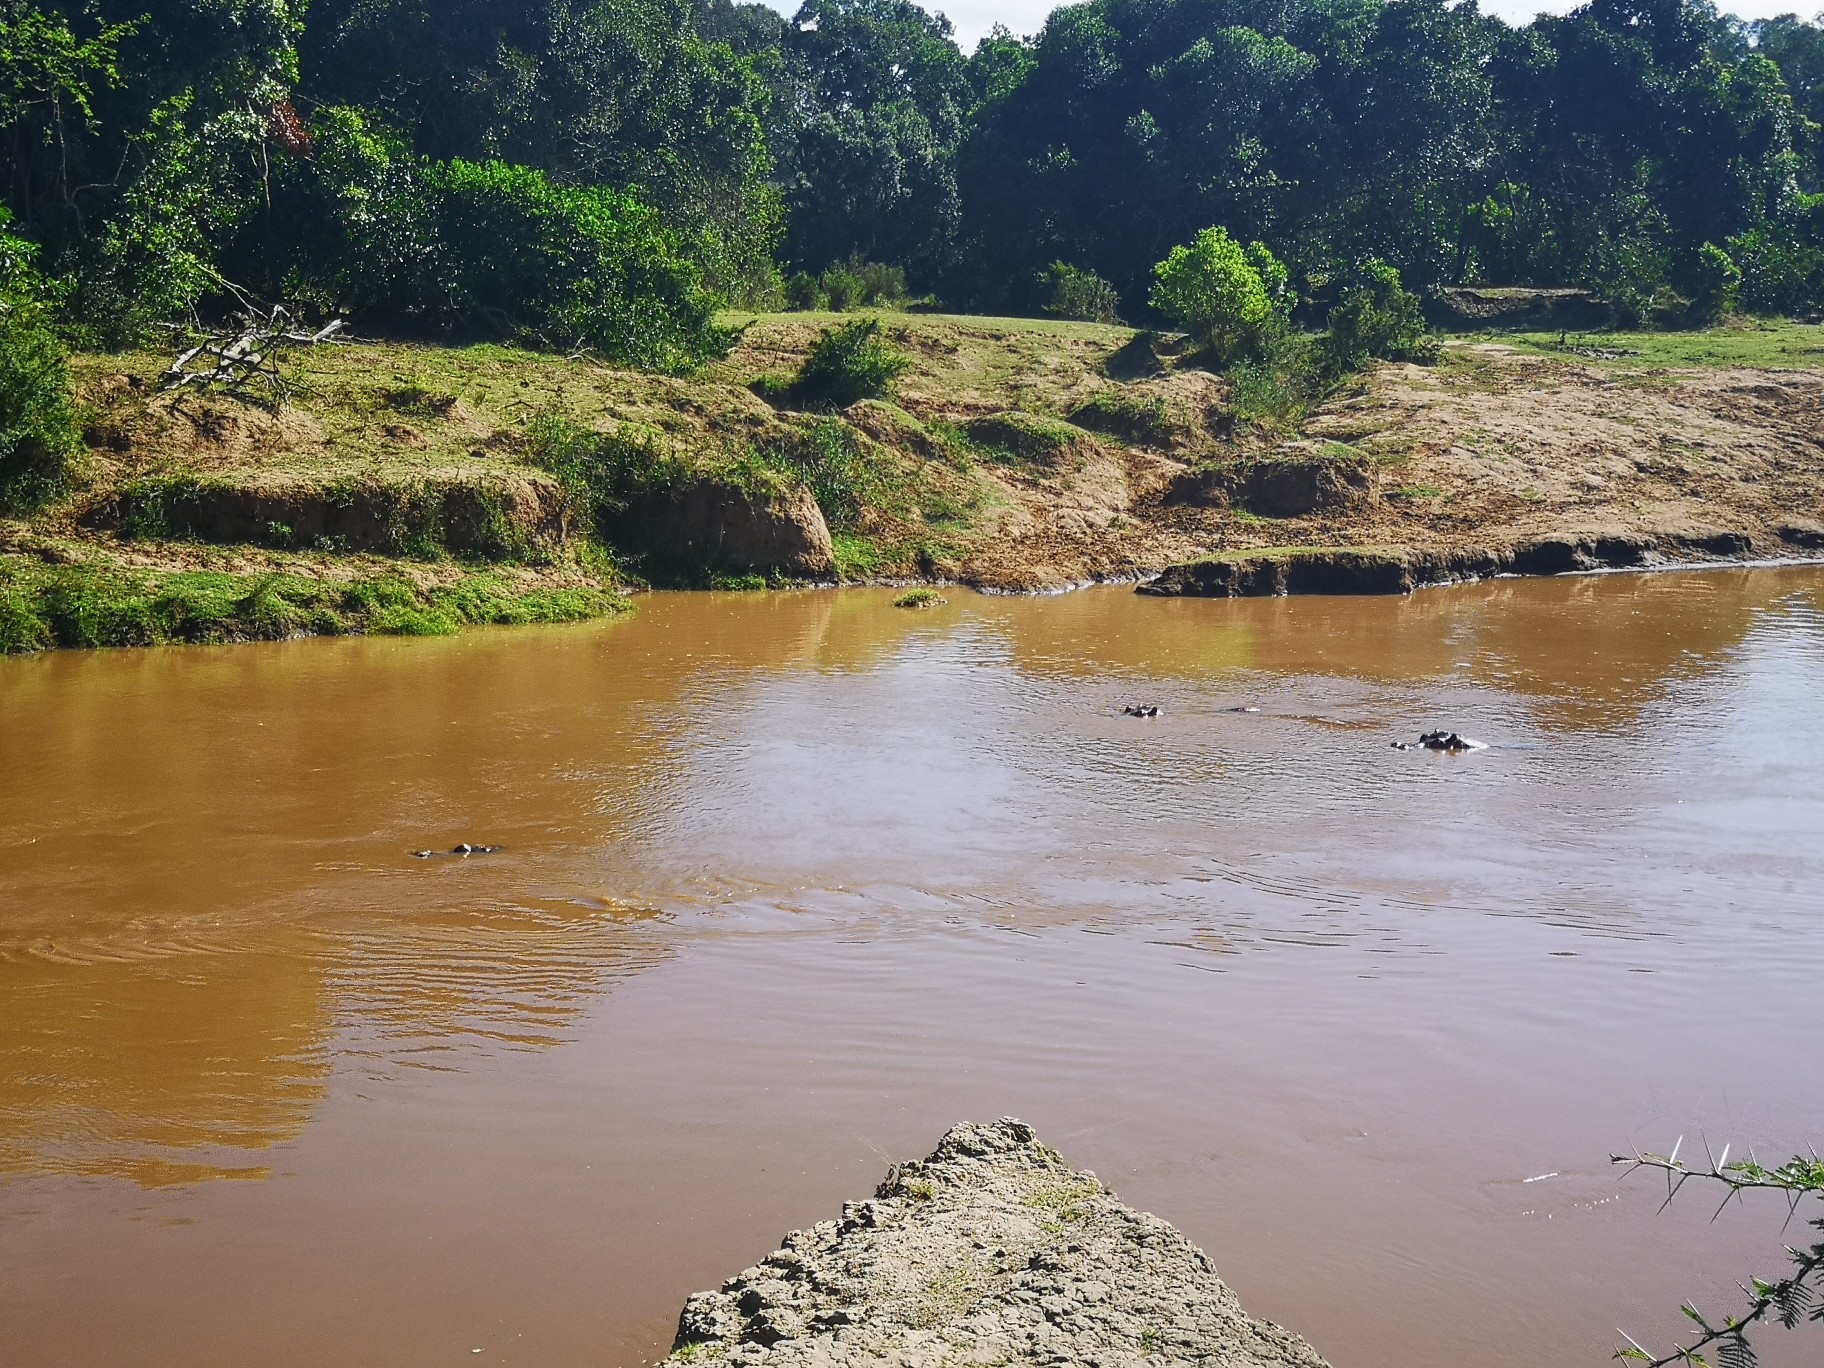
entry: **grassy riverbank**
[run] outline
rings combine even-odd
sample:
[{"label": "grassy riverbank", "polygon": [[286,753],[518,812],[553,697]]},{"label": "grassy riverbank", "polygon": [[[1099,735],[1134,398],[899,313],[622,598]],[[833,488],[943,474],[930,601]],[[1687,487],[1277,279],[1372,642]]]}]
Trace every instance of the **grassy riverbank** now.
[{"label": "grassy riverbank", "polygon": [[384,343],[302,349],[287,356],[285,395],[257,400],[156,390],[164,353],[77,357],[87,450],[67,498],[0,526],[0,648],[268,638],[312,632],[453,630],[470,623],[566,620],[624,608],[623,590],[649,584],[752,586],[797,582],[950,580],[1016,591],[1152,573],[1179,562],[1270,547],[1389,547],[1432,556],[1569,535],[1691,544],[1733,533],[1768,555],[1805,547],[1824,514],[1824,328],[1762,323],[1690,334],[1473,336],[1449,342],[1436,366],[1383,364],[1350,382],[1293,430],[1257,418],[1257,396],[1187,359],[1180,340],[1113,326],[1027,319],[885,314],[882,332],[910,361],[889,399],[812,412],[785,398],[815,339],[841,315],[734,316],[744,335],[730,356],[690,378],[662,377],[508,347]]},{"label": "grassy riverbank", "polygon": [[631,605],[623,595],[597,586],[554,587],[516,584],[497,574],[467,572],[439,582],[419,583],[394,570],[344,580],[331,573],[313,576],[281,571],[258,574],[210,570],[148,570],[96,562],[56,565],[21,557],[0,557],[0,654],[58,647],[138,646],[174,643],[216,643],[342,634],[449,635],[468,625],[568,622],[624,611]]}]

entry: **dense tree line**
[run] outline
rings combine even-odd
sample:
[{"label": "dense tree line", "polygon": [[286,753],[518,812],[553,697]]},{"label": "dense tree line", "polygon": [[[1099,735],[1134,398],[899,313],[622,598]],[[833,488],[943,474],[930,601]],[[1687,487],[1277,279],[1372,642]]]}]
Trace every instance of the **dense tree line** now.
[{"label": "dense tree line", "polygon": [[761,5],[706,0],[0,0],[0,146],[11,227],[69,334],[105,346],[242,290],[356,312],[366,323],[590,346],[638,364],[686,365],[715,348],[714,305],[779,299],[782,273],[875,262],[960,309],[1035,311],[1057,298],[1142,317],[1155,264],[1212,225],[1269,248],[1304,293],[1321,293],[1371,261],[1392,265],[1407,283],[1579,284],[1599,288],[1625,315],[1703,317],[1732,305],[1803,312],[1824,299],[1824,29],[1791,16],[1744,25],[1700,0],[1604,0],[1515,29],[1459,0],[1092,0],[1058,9],[1031,39],[998,30],[965,55],[945,19],[906,0],[807,0],[791,19]]}]

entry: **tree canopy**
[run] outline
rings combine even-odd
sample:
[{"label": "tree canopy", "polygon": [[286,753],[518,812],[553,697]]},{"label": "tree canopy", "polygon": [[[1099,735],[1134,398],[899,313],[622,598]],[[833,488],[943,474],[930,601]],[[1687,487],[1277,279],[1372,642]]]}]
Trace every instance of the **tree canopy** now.
[{"label": "tree canopy", "polygon": [[0,0],[0,151],[13,230],[29,241],[67,333],[106,345],[224,296],[224,284],[450,328],[515,328],[543,306],[478,309],[408,291],[488,270],[477,240],[417,242],[444,272],[399,268],[384,290],[373,282],[379,231],[392,232],[435,185],[544,205],[574,227],[613,209],[619,238],[666,257],[575,277],[656,282],[693,319],[713,304],[777,300],[783,273],[890,267],[953,307],[1034,312],[1054,306],[1061,270],[1140,311],[1166,254],[1213,225],[1270,251],[1304,293],[1330,291],[1378,261],[1414,288],[1473,283],[1591,286],[1627,315],[1717,305],[1803,313],[1824,299],[1824,28],[1793,15],[1743,24],[1703,0],[1603,0],[1515,29],[1465,0],[1093,0],[1058,8],[1030,38],[997,29],[965,55],[945,18],[906,0],[806,0],[795,14],[721,0]]}]

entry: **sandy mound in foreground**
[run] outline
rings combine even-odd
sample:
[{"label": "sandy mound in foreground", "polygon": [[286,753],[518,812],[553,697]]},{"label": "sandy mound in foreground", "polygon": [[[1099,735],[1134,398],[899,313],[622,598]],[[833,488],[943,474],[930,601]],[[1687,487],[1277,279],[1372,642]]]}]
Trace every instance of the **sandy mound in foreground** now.
[{"label": "sandy mound in foreground", "polygon": [[991,1125],[955,1125],[926,1160],[894,1166],[872,1200],[845,1204],[842,1217],[787,1236],[780,1249],[715,1290],[689,1299],[669,1364],[717,1362],[777,1366],[993,1364],[1122,1365],[1195,1363],[1208,1368],[1326,1368],[1323,1359],[1298,1335],[1247,1315],[1204,1253],[1162,1220],[1124,1207],[1090,1172],[1073,1170],[1023,1123],[1006,1118]]}]

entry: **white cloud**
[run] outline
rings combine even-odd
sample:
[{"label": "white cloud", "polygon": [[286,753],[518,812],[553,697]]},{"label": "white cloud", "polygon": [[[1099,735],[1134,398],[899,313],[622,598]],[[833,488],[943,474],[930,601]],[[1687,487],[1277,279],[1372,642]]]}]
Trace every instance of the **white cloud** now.
[{"label": "white cloud", "polygon": [[[1017,34],[1036,35],[1055,6],[1050,0],[931,0],[924,8],[945,13],[954,25],[958,42],[966,53],[972,51],[977,41],[999,22]],[[1484,0],[1482,10],[1517,25],[1527,23],[1537,12],[1563,14],[1578,6],[1574,0]],[[1795,11],[1810,19],[1812,7],[1821,0],[1801,0],[1797,6],[1777,0],[1723,0],[1718,9],[1746,19],[1766,18]],[[788,17],[798,8],[794,0],[767,0]]]}]

